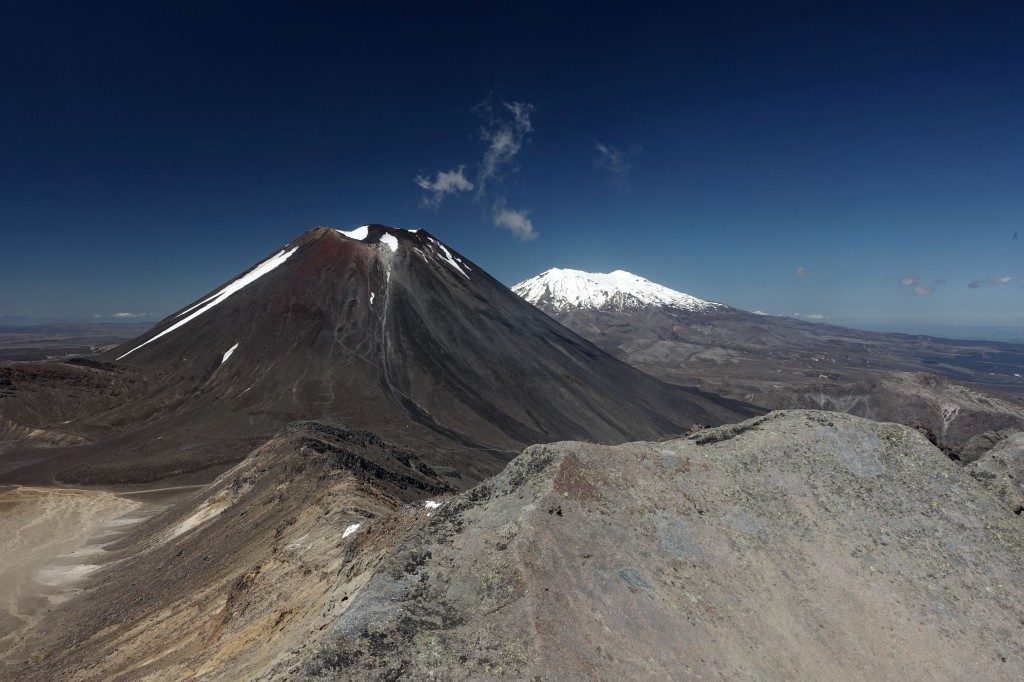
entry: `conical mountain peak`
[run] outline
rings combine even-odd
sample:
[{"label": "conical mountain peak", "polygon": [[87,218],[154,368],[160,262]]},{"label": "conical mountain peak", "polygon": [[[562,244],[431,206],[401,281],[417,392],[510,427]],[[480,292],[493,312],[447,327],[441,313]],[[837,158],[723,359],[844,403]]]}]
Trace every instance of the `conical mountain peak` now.
[{"label": "conical mountain peak", "polygon": [[749,407],[691,389],[665,385],[611,357],[520,298],[464,256],[428,233],[372,224],[347,229],[316,227],[276,250],[248,270],[158,323],[151,331],[109,352],[104,359],[131,366],[149,385],[146,398],[128,406],[118,418],[139,424],[187,421],[189,428],[215,440],[247,438],[271,432],[294,418],[338,419],[355,428],[368,428],[399,441],[432,438],[493,453],[513,451],[525,444],[572,438],[617,442],[676,432],[695,422],[710,424],[748,414]]}]

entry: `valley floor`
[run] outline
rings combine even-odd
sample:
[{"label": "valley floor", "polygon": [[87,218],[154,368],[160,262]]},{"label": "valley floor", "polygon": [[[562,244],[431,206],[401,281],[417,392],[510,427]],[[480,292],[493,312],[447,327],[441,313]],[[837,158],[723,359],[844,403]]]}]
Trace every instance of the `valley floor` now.
[{"label": "valley floor", "polygon": [[46,614],[77,593],[88,583],[89,576],[107,562],[105,546],[116,540],[141,521],[164,509],[192,486],[119,493],[105,490],[75,488],[10,486],[0,489],[0,667],[17,644]]}]

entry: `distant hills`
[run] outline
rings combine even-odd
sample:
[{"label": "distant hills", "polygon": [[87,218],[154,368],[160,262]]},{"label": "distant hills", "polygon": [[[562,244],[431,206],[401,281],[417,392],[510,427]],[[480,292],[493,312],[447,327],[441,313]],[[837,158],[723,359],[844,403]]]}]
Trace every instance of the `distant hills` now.
[{"label": "distant hills", "polygon": [[957,448],[980,431],[1024,427],[1024,345],[1001,342],[953,340],[926,336],[866,331],[746,311],[692,297],[624,271],[606,274],[554,268],[512,287],[525,299],[608,352],[661,379],[704,389],[773,409],[802,408],[832,409],[878,420],[925,424],[946,447]]}]

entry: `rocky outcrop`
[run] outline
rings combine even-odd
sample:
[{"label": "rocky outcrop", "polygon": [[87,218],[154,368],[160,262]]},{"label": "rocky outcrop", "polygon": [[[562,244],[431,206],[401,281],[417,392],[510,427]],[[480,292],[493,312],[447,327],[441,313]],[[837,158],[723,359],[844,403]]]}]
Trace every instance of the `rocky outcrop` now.
[{"label": "rocky outcrop", "polygon": [[360,679],[497,677],[531,679],[809,678],[1020,679],[1024,672],[1024,642],[1019,635],[1024,615],[1024,589],[1016,578],[1024,568],[1022,521],[994,500],[960,467],[911,429],[833,413],[794,410],[672,441],[608,446],[571,442],[530,447],[494,479],[446,503],[434,517],[403,539],[338,619],[313,658],[277,668],[269,676]]},{"label": "rocky outcrop", "polygon": [[991,448],[976,461],[967,466],[968,472],[1012,511],[1018,515],[1024,514],[1024,433],[1017,433],[1003,439]]},{"label": "rocky outcrop", "polygon": [[977,460],[997,444],[1018,431],[1007,429],[1002,430],[988,431],[977,435],[969,439],[964,445],[959,454],[959,460],[964,464],[969,464]]}]

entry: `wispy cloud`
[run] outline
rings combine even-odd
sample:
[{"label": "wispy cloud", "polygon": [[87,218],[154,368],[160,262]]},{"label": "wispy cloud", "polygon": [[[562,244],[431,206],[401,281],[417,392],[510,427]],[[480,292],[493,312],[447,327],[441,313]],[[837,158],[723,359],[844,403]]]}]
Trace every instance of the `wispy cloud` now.
[{"label": "wispy cloud", "polygon": [[120,312],[116,312],[111,314],[112,317],[119,318],[128,318],[149,317],[154,316],[154,313],[142,313]]},{"label": "wispy cloud", "polygon": [[460,165],[449,171],[438,171],[432,179],[422,174],[416,176],[414,182],[427,193],[421,198],[422,206],[437,209],[447,195],[474,190],[474,184],[465,175],[465,165]]},{"label": "wispy cloud", "polygon": [[488,99],[477,105],[473,110],[485,120],[480,131],[480,137],[487,145],[485,149],[478,176],[478,196],[483,194],[489,182],[501,176],[505,169],[511,165],[522,148],[533,128],[531,117],[534,108],[532,104],[514,101],[504,103],[496,109]]},{"label": "wispy cloud", "polygon": [[796,267],[795,273],[797,276],[803,278],[811,275],[811,272],[806,268],[802,266]]},{"label": "wispy cloud", "polygon": [[595,142],[596,155],[594,159],[594,165],[607,173],[610,181],[617,186],[624,188],[629,188],[629,177],[633,164],[633,159],[638,152],[638,148],[627,152],[616,147],[599,142]]},{"label": "wispy cloud", "polygon": [[1013,283],[1013,276],[1000,276],[974,280],[967,283],[967,288],[976,289],[982,286],[995,286]]},{"label": "wispy cloud", "polygon": [[[928,296],[935,292],[935,286],[928,286],[921,284],[917,277],[909,276],[902,276],[899,280],[899,284],[903,287],[910,288],[914,296]],[[945,282],[945,279],[938,279],[933,283],[937,285]]]},{"label": "wispy cloud", "polygon": [[465,163],[449,171],[438,171],[434,175],[419,173],[413,182],[425,192],[420,202],[424,208],[437,209],[447,197],[475,190],[474,200],[491,207],[491,218],[495,226],[510,231],[522,241],[530,241],[538,236],[528,210],[508,208],[501,193],[491,191],[492,186],[500,185],[506,176],[518,169],[514,162],[533,131],[532,115],[535,109],[532,104],[518,101],[504,102],[496,107],[489,96],[471,110],[483,121],[478,136],[484,144],[484,150],[473,181],[467,176]]},{"label": "wispy cloud", "polygon": [[493,207],[492,214],[495,226],[511,231],[516,237],[525,242],[535,238],[539,235],[535,230],[527,212],[508,208],[503,198],[499,198]]},{"label": "wispy cloud", "polygon": [[817,313],[813,314],[801,313],[792,313],[791,316],[792,317],[811,320],[820,320],[829,319],[829,317],[825,315]]}]

